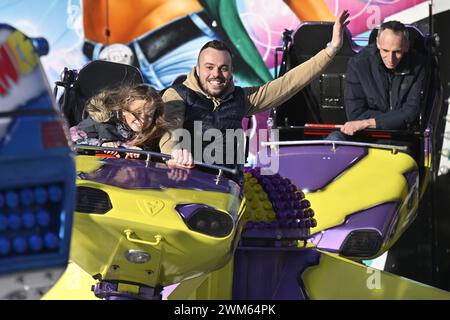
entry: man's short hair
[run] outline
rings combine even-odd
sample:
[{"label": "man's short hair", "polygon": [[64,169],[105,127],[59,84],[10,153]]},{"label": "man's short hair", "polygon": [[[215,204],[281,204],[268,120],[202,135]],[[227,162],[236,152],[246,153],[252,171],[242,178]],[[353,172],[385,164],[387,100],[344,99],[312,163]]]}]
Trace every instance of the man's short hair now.
[{"label": "man's short hair", "polygon": [[402,23],[398,21],[395,20],[389,21],[383,23],[379,28],[377,36],[378,39],[384,30],[388,29],[392,31],[396,34],[402,33],[404,38],[408,41],[409,39],[408,32],[406,26]]},{"label": "man's short hair", "polygon": [[200,57],[201,52],[208,48],[212,48],[221,51],[227,51],[230,55],[232,58],[232,53],[230,48],[229,47],[225,42],[218,40],[212,40],[210,41],[209,41],[201,48],[198,56]]}]

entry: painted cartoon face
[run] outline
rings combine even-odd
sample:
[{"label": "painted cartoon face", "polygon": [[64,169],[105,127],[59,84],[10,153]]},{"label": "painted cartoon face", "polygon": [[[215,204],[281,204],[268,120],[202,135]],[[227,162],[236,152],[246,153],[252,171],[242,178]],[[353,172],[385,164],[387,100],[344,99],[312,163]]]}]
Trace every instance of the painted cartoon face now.
[{"label": "painted cartoon face", "polygon": [[156,109],[152,107],[152,105],[146,100],[135,100],[131,102],[128,108],[129,111],[123,111],[123,118],[125,122],[132,131],[136,132],[140,132],[144,128],[148,126],[153,121],[153,117]]},{"label": "painted cartoon face", "polygon": [[196,67],[196,71],[199,78],[201,87],[205,92],[214,97],[220,97],[229,87],[232,80],[232,67],[231,56],[227,51],[219,50],[212,48],[207,48],[201,52],[198,64]]},{"label": "painted cartoon face", "polygon": [[397,67],[405,53],[406,53],[408,49],[408,45],[407,40],[402,33],[396,33],[389,29],[384,29],[381,33],[377,40],[377,46],[379,50],[381,58],[386,68],[393,70]]}]

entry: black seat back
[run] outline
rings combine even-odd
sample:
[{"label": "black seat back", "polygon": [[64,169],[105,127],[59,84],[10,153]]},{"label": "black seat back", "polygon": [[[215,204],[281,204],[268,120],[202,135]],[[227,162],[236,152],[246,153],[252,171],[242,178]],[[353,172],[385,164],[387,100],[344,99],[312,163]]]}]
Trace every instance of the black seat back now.
[{"label": "black seat back", "polygon": [[62,110],[68,122],[69,126],[73,126],[79,123],[84,117],[84,108],[87,100],[97,93],[104,89],[109,88],[116,87],[127,84],[137,84],[145,82],[139,70],[133,66],[100,60],[95,60],[84,66],[79,72],[73,83],[66,84],[64,93],[59,102]]},{"label": "black seat back", "polygon": [[[275,124],[277,127],[290,126],[302,126],[306,123],[325,123],[340,124],[346,121],[344,106],[344,81],[348,60],[356,54],[360,48],[353,42],[351,33],[345,28],[344,42],[342,47],[332,61],[317,79],[315,79],[295,96],[274,112],[275,116]],[[324,48],[331,39],[333,24],[332,22],[303,22],[295,32],[293,36],[293,42],[289,57],[291,61],[288,65],[290,69],[308,60]]]}]

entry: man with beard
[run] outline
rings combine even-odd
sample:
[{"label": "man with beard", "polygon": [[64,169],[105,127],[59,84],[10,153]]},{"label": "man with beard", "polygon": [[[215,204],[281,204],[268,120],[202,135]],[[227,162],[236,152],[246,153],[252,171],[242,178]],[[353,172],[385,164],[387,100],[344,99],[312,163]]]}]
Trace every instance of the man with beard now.
[{"label": "man with beard", "polygon": [[[323,71],[341,47],[343,42],[343,29],[348,23],[347,19],[349,15],[345,9],[337,19],[333,27],[332,40],[326,47],[309,60],[291,70],[284,75],[261,86],[244,88],[233,85],[233,68],[231,51],[225,43],[215,40],[207,42],[200,51],[197,64],[182,84],[176,85],[166,90],[163,96],[166,113],[179,121],[190,135],[191,144],[179,144],[175,147],[176,141],[167,141],[162,147],[162,153],[173,154],[173,159],[167,162],[169,166],[184,168],[192,168],[193,160],[217,164],[236,164],[236,157],[232,157],[234,163],[225,160],[227,152],[238,151],[238,158],[242,150],[236,150],[236,143],[229,144],[224,140],[227,129],[237,130],[242,129],[242,118],[266,111],[282,104],[293,96]],[[203,159],[204,150],[209,147],[205,140],[205,133],[211,129],[221,132],[221,137],[214,136],[214,143],[224,144],[223,153],[218,159],[212,151],[210,159]],[[196,151],[196,145],[200,145],[201,149]]]}]

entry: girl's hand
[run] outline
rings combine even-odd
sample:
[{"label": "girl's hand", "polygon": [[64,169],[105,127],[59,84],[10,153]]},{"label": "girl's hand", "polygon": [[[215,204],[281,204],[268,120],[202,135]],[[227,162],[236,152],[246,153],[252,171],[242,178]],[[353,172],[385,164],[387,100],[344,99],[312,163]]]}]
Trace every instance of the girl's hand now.
[{"label": "girl's hand", "polygon": [[[101,144],[102,147],[117,148],[120,146],[120,142],[105,142]],[[116,151],[104,151],[105,154],[110,154],[116,157],[120,157],[119,153]]]},{"label": "girl's hand", "polygon": [[[140,154],[136,153],[131,153],[127,152],[125,158],[126,159],[136,159],[140,157]],[[135,146],[128,146],[127,149],[143,150],[142,149],[142,148]]]}]

